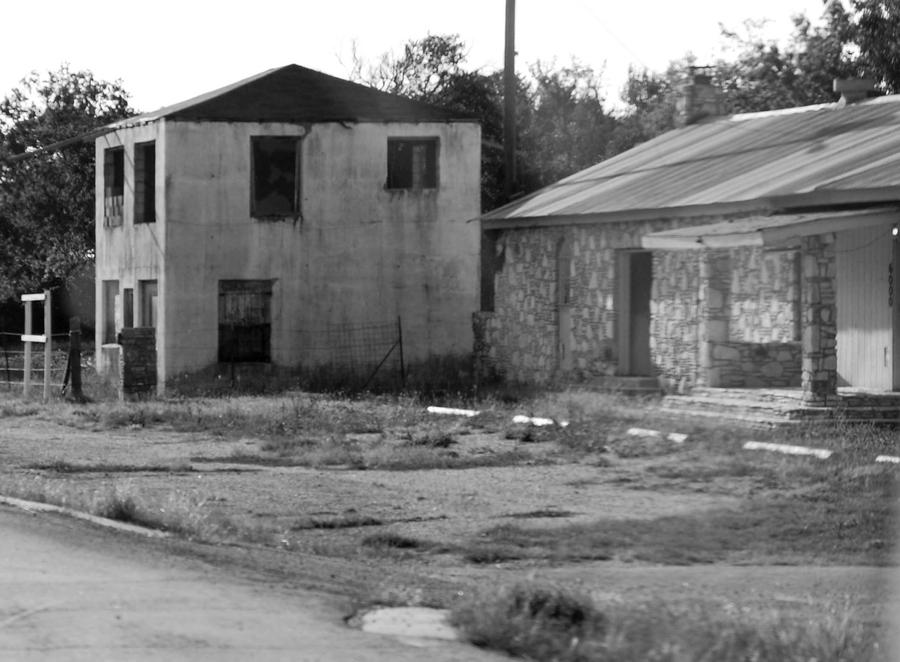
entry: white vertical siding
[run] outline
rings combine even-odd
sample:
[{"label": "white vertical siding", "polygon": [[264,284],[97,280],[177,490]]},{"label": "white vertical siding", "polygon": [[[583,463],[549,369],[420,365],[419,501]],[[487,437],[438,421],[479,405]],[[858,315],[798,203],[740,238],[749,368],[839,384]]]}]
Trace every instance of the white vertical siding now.
[{"label": "white vertical siding", "polygon": [[889,227],[872,227],[838,233],[836,246],[837,254],[836,300],[837,304],[837,361],[839,385],[843,385],[890,390],[893,385],[893,348],[892,309],[889,304],[888,277],[892,254],[892,244]]}]

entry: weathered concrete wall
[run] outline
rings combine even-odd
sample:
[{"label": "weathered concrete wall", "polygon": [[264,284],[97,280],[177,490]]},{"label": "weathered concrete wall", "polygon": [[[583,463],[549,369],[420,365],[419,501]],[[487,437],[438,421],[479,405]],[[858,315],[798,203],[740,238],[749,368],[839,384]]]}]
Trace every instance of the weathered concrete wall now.
[{"label": "weathered concrete wall", "polygon": [[[100,350],[103,340],[104,321],[103,280],[118,280],[120,297],[124,289],[133,289],[137,296],[139,280],[157,280],[161,297],[165,289],[163,266],[166,243],[166,223],[164,202],[165,190],[165,134],[159,123],[110,132],[95,141],[95,238],[96,242],[95,321],[95,339],[97,367],[99,372],[105,372],[105,355]],[[156,140],[155,202],[156,222],[134,224],[134,171],[133,165],[135,143]],[[117,226],[104,227],[104,149],[120,146],[125,148],[123,223]],[[120,306],[116,329],[122,329],[124,312]],[[163,322],[165,313],[160,306],[158,324]],[[159,347],[160,354],[165,348]]]},{"label": "weathered concrete wall", "polygon": [[[166,166],[168,247],[165,282],[176,285],[166,290],[166,375],[202,368],[217,360],[218,286],[219,279],[272,279],[272,361],[287,366],[317,362],[314,347],[323,345],[316,332],[326,326],[403,322],[404,357],[411,362],[434,354],[469,353],[472,347],[471,312],[477,308],[479,241],[478,224],[468,222],[480,212],[480,128],[474,123],[370,124],[319,124],[306,127],[287,124],[168,123],[166,129],[168,150]],[[285,135],[301,137],[301,214],[297,219],[259,220],[250,217],[251,135]],[[438,189],[401,191],[385,189],[388,137],[438,137]]]},{"label": "weathered concrete wall", "polygon": [[[480,213],[480,127],[474,123],[360,124],[206,123],[162,121],[149,126],[120,131],[97,141],[97,275],[98,347],[102,337],[102,281],[117,279],[121,289],[136,287],[138,279],[158,280],[159,382],[209,366],[218,360],[218,281],[225,279],[272,280],[272,363],[289,367],[316,362],[323,340],[318,331],[327,326],[403,322],[404,357],[411,362],[436,354],[469,353],[472,349],[471,314],[478,302],[479,228],[471,220]],[[297,217],[263,220],[251,218],[251,136],[295,136],[302,138],[300,161],[301,212]],[[438,188],[421,190],[387,190],[387,138],[438,138]],[[133,221],[133,143],[153,139],[157,141],[156,186],[157,223],[135,225]],[[120,227],[103,228],[103,148],[122,144],[126,150],[125,217]]]}]

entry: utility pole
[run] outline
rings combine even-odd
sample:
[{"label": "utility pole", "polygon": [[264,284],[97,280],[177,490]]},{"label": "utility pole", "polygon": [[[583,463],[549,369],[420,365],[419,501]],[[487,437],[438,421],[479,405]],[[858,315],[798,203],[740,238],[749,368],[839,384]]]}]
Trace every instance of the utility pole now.
[{"label": "utility pole", "polygon": [[516,175],[516,161],[515,157],[516,149],[516,115],[515,111],[516,93],[515,54],[515,0],[506,0],[505,47],[504,72],[504,186],[505,199],[508,203],[515,191]]}]

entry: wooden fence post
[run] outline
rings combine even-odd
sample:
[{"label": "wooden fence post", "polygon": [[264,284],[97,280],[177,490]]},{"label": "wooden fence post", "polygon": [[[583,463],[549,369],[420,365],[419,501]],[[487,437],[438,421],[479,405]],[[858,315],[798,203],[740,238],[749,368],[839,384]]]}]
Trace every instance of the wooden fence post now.
[{"label": "wooden fence post", "polygon": [[[25,339],[24,348],[23,398],[28,398],[30,389],[32,360],[32,352],[31,341]],[[33,321],[32,300],[24,300],[25,306],[25,327],[24,332],[26,336],[31,336],[33,331]]]},{"label": "wooden fence post", "polygon": [[44,290],[44,334],[45,338],[44,347],[43,401],[48,403],[50,396],[51,373],[52,353],[52,327],[51,290]]},{"label": "wooden fence post", "polygon": [[82,392],[81,371],[81,349],[80,345],[81,337],[81,331],[80,318],[74,317],[70,319],[69,346],[69,357],[68,361],[70,369],[71,391],[71,399],[80,402],[84,401],[84,397]]}]

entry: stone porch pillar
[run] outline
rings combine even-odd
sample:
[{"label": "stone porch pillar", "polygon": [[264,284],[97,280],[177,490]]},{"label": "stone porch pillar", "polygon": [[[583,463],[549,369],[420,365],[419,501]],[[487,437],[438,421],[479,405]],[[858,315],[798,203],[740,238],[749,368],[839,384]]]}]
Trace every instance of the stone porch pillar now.
[{"label": "stone porch pillar", "polygon": [[801,382],[804,404],[825,405],[835,401],[837,396],[836,321],[835,281],[836,269],[834,235],[828,234],[803,238],[801,246],[802,266],[801,301],[801,311],[803,327],[802,338],[802,373]]},{"label": "stone porch pillar", "polygon": [[731,275],[730,254],[726,251],[704,250],[700,256],[700,280],[698,297],[699,359],[699,369],[696,383],[701,386],[716,387],[721,385],[721,377],[716,364],[715,348],[717,343],[727,342],[729,338],[729,321],[730,313],[728,305]]}]

